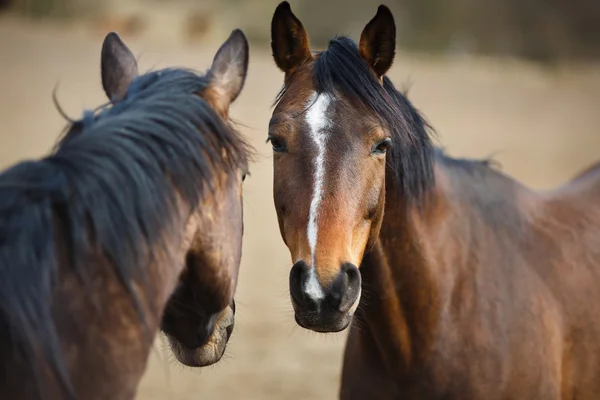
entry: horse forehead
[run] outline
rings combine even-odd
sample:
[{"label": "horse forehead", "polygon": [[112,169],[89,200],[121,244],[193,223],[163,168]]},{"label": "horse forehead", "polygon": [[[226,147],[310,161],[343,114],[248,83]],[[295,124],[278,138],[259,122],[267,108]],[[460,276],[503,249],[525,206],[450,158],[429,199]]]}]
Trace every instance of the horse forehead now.
[{"label": "horse forehead", "polygon": [[327,134],[333,124],[333,116],[331,111],[333,107],[335,99],[330,94],[313,92],[313,93],[307,102],[307,109],[305,115],[305,119],[312,134]]},{"label": "horse forehead", "polygon": [[328,152],[332,151],[346,153],[352,148],[352,143],[358,143],[362,141],[361,132],[371,130],[370,126],[375,124],[370,115],[358,109],[346,99],[336,94],[324,92],[318,93],[310,87],[310,90],[292,91],[286,93],[276,108],[269,122],[269,131],[278,131],[298,142],[303,146],[313,147],[317,135],[320,142],[326,145]]}]

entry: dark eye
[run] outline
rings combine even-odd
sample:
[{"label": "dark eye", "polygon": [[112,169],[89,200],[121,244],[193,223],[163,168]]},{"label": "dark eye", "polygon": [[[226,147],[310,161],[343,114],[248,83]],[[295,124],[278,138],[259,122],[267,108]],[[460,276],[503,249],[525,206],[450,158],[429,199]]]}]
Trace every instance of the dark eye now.
[{"label": "dark eye", "polygon": [[274,152],[282,152],[286,150],[285,142],[281,139],[271,136],[270,135],[266,141],[271,142],[272,147]]},{"label": "dark eye", "polygon": [[249,172],[244,172],[246,173],[243,173],[242,177],[242,181],[243,183],[250,174]]},{"label": "dark eye", "polygon": [[392,143],[391,139],[388,138],[380,142],[376,145],[374,147],[372,151],[375,154],[385,154]]}]

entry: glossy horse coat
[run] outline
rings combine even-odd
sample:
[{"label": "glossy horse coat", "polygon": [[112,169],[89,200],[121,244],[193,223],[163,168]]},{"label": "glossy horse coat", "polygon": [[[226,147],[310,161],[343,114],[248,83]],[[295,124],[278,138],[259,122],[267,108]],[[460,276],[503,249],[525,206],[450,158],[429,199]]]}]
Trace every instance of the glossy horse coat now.
[{"label": "glossy horse coat", "polygon": [[565,186],[549,192],[535,192],[493,169],[487,162],[452,159],[431,145],[428,125],[408,99],[385,76],[394,59],[396,30],[393,16],[387,7],[380,6],[375,17],[365,26],[358,45],[346,37],[333,38],[324,52],[312,54],[304,27],[285,1],[276,8],[272,24],[272,46],[275,62],[285,74],[284,87],[278,98],[268,132],[274,151],[274,198],[282,236],[290,251],[294,265],[290,273],[290,291],[297,321],[302,327],[323,332],[339,331],[350,325],[340,393],[344,399],[600,399],[600,182],[600,167],[596,165]]}]

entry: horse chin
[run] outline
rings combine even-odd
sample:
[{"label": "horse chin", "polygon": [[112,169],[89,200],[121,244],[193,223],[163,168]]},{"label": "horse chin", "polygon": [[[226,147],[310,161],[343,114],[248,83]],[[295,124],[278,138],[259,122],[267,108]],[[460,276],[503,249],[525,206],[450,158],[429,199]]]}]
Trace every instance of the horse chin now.
[{"label": "horse chin", "polygon": [[296,323],[303,328],[320,333],[337,333],[346,329],[350,324],[352,320],[352,315],[347,313],[333,317],[324,318],[311,313],[296,313],[295,316]]},{"label": "horse chin", "polygon": [[343,331],[351,324],[355,310],[353,309],[346,312],[343,312],[335,310],[326,310],[312,311],[304,310],[295,303],[293,299],[292,300],[295,320],[298,325],[305,329],[320,333],[335,333]]},{"label": "horse chin", "polygon": [[214,330],[206,344],[197,348],[191,349],[184,346],[172,336],[167,335],[171,349],[178,361],[184,365],[191,367],[203,367],[211,365],[220,361],[224,354],[234,326],[234,311],[232,307],[227,307],[221,314],[218,319]]}]

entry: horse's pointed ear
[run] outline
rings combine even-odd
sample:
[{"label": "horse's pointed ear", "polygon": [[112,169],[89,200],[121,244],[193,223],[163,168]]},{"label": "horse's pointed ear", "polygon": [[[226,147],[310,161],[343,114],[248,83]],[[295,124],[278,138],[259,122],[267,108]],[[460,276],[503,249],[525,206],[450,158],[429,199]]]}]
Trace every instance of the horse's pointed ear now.
[{"label": "horse's pointed ear", "polygon": [[395,54],[396,28],[393,16],[389,8],[384,5],[380,5],[375,16],[365,27],[361,35],[359,46],[359,51],[362,57],[380,78],[389,70],[393,62]]},{"label": "horse's pointed ear", "polygon": [[226,118],[230,104],[238,97],[244,85],[248,69],[249,55],[249,45],[246,37],[240,29],[235,29],[219,49],[214,57],[212,65],[210,69],[210,84],[208,88],[207,99],[216,110]]},{"label": "horse's pointed ear", "polygon": [[300,20],[293,14],[289,3],[286,0],[278,5],[274,13],[271,26],[271,44],[273,56],[276,64],[288,76],[296,69],[312,57],[309,46],[308,36]]},{"label": "horse's pointed ear", "polygon": [[116,101],[122,99],[125,95],[128,87],[133,80],[138,74],[138,69],[137,62],[134,55],[121,39],[117,33],[111,32],[105,37],[102,48],[101,55],[101,75],[103,88],[110,101]]}]

